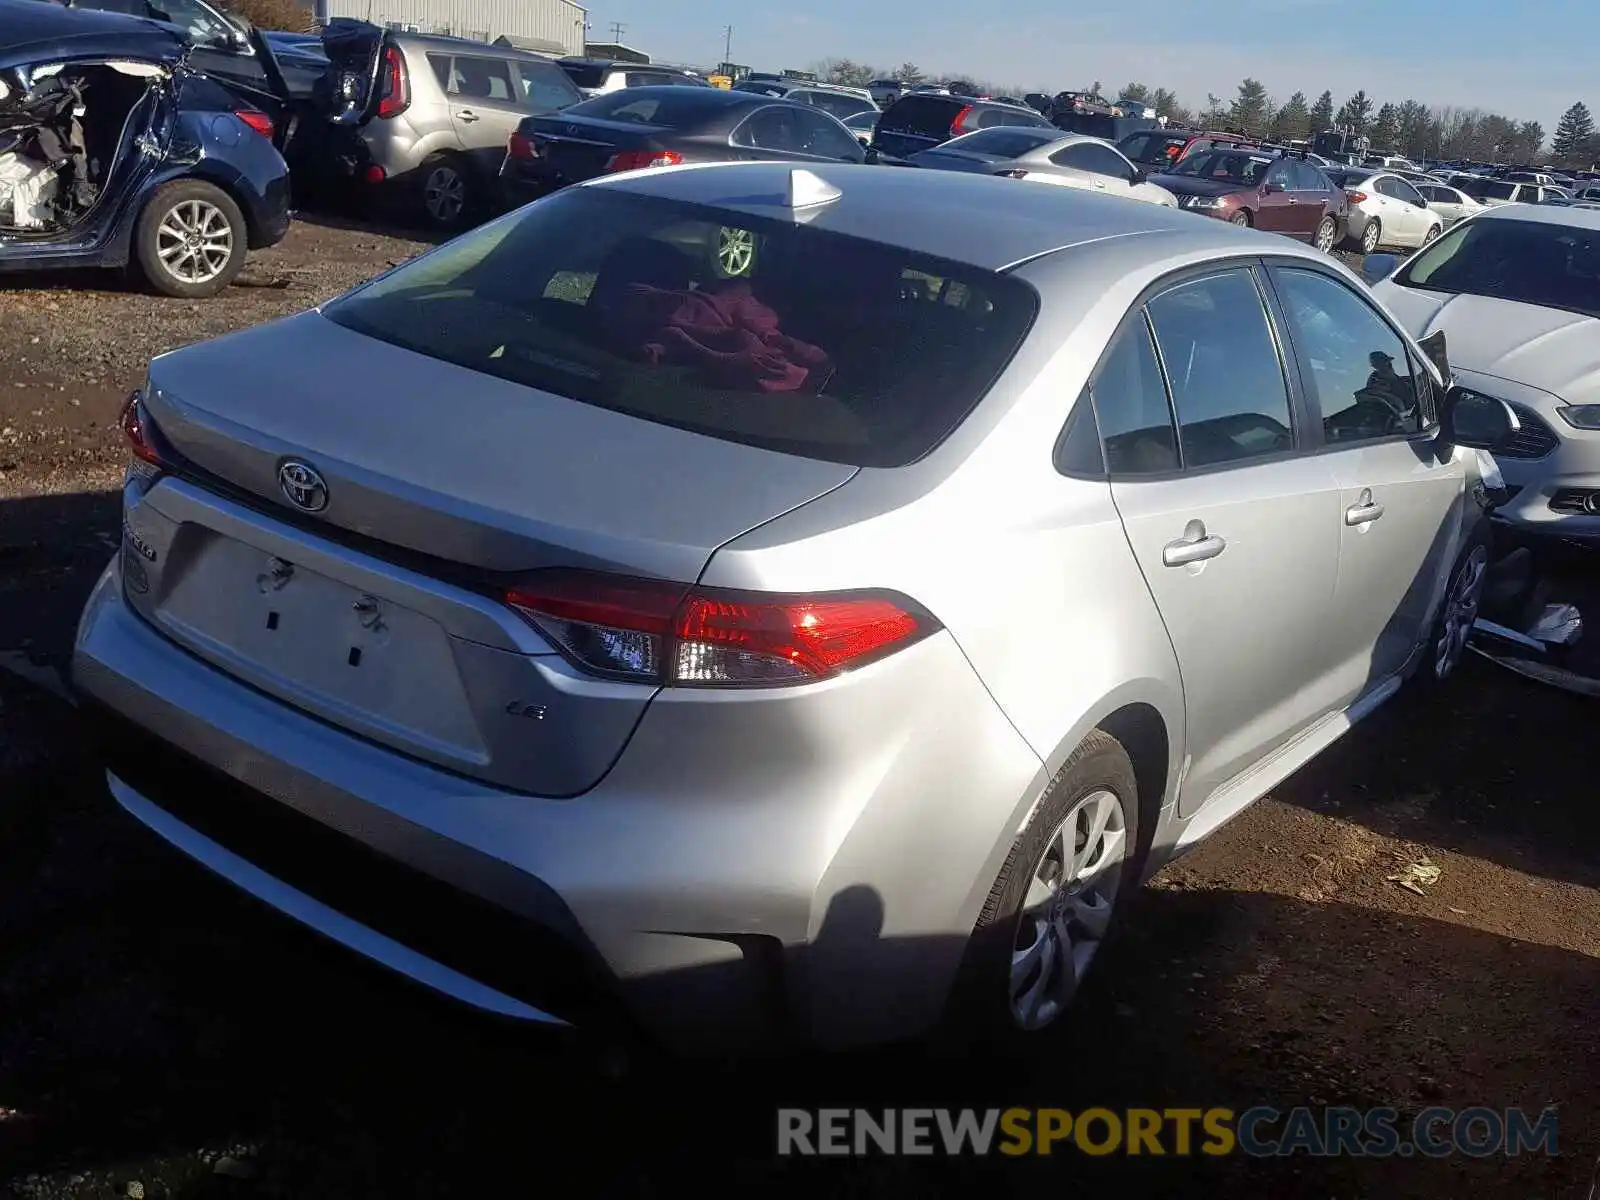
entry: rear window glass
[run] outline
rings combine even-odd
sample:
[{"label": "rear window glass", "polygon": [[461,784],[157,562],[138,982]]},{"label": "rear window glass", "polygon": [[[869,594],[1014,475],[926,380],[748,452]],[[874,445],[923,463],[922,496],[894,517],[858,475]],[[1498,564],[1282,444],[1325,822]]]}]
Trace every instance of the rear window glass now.
[{"label": "rear window glass", "polygon": [[1036,312],[1036,295],[1021,280],[783,221],[770,221],[601,188],[574,188],[556,194],[442,246],[323,308],[325,317],[353,331],[476,371],[630,415],[731,441],[834,462],[879,467],[904,466],[934,449],[978,403],[1026,336]]},{"label": "rear window glass", "polygon": [[1024,127],[1000,127],[980,131],[945,143],[940,149],[951,151],[965,151],[1009,159],[1031,152],[1064,136],[1058,131],[1035,130]]},{"label": "rear window glass", "polygon": [[696,125],[727,109],[729,102],[724,93],[717,89],[663,87],[618,90],[583,102],[572,110],[575,114],[615,121],[665,127],[680,127]]},{"label": "rear window glass", "polygon": [[880,131],[905,131],[940,137],[948,135],[955,116],[966,106],[961,101],[947,97],[923,94],[904,97],[894,103],[885,112],[879,123]]},{"label": "rear window glass", "polygon": [[1147,166],[1162,166],[1176,161],[1190,141],[1188,137],[1153,133],[1135,133],[1125,137],[1117,143],[1118,148],[1132,161]]},{"label": "rear window glass", "polygon": [[568,62],[562,62],[558,64],[578,88],[599,88],[605,85],[608,68],[598,65]]}]

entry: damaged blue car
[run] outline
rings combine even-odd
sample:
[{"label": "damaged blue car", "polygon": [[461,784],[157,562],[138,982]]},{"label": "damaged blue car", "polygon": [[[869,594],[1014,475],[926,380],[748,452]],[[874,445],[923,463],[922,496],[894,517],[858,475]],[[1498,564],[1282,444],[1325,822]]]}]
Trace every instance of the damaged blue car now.
[{"label": "damaged blue car", "polygon": [[238,274],[249,251],[273,245],[284,237],[290,222],[289,170],[275,143],[274,118],[191,64],[192,39],[174,26],[141,18],[25,0],[0,0],[0,271],[97,267],[130,269],[160,294],[193,299],[215,296]]}]

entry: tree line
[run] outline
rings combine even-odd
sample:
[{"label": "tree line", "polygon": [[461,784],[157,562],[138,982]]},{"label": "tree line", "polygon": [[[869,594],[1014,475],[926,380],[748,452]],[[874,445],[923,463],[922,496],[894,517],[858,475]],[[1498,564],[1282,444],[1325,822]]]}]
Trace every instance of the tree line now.
[{"label": "tree line", "polygon": [[[1538,121],[1523,121],[1477,108],[1429,105],[1416,99],[1378,103],[1361,89],[1337,104],[1330,89],[1313,100],[1300,90],[1278,104],[1260,81],[1246,77],[1231,100],[1208,94],[1203,108],[1187,108],[1171,90],[1132,81],[1111,95],[1096,80],[1090,91],[1149,104],[1176,126],[1229,129],[1276,141],[1306,138],[1329,128],[1349,128],[1370,138],[1373,149],[1414,158],[1530,162],[1544,157],[1545,130]],[[1569,109],[1556,129],[1550,154],[1563,165],[1588,167],[1600,148],[1590,111],[1580,102]],[[880,70],[845,58],[814,64],[820,76],[837,83],[863,87],[873,78],[896,78],[908,84],[927,81],[927,75],[912,62],[893,70]],[[969,77],[956,77],[976,83],[988,94],[1019,96],[1034,89],[1019,89]]]}]

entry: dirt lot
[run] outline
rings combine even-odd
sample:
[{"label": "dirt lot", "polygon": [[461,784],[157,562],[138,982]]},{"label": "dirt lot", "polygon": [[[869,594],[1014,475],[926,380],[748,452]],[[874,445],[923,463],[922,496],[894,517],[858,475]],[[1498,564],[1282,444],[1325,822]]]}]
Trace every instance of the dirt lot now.
[{"label": "dirt lot", "polygon": [[[621,1083],[606,1082],[574,1043],[492,1025],[413,991],[276,919],[168,853],[110,804],[72,709],[49,689],[86,589],[114,546],[121,454],[110,423],[150,354],[308,306],[420,249],[416,243],[359,229],[303,224],[219,301],[194,305],[125,293],[110,279],[7,279],[0,301],[0,658],[0,767],[0,1180],[18,1196],[393,1197],[510,1194],[561,1179],[575,1195],[656,1196],[684,1183],[711,1192],[958,1195],[1107,1181],[1131,1194],[1254,1197],[1585,1197],[1600,1151],[1600,819],[1586,747],[1595,709],[1474,660],[1443,705],[1394,704],[1147,889],[1068,1028],[1044,1040],[1027,1066],[936,1062],[903,1051],[759,1066],[647,1064]],[[1557,1158],[1120,1160],[1061,1156],[1026,1166],[880,1161],[830,1169],[771,1159],[774,1105],[932,1106],[1392,1105],[1409,1114],[1429,1105],[1559,1108]],[[1387,879],[1424,854],[1443,872],[1421,897]]]}]

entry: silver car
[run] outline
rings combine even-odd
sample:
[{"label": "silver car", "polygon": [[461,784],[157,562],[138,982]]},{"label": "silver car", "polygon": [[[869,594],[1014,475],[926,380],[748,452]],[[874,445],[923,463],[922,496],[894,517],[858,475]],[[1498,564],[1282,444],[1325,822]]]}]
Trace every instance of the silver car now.
[{"label": "silver car", "polygon": [[456,230],[499,199],[498,174],[510,138],[523,119],[579,103],[584,97],[558,62],[531,53],[454,38],[395,32],[362,22],[343,22],[324,33],[323,46],[333,64],[342,106],[335,120],[335,147],[352,179],[440,230]]},{"label": "silver car", "polygon": [[[1315,249],[1171,210],[973,174],[753,163],[641,170],[566,189],[459,238],[314,311],[157,357],[122,420],[131,449],[122,547],[83,612],[72,676],[105,741],[111,792],[140,822],[238,886],[360,953],[469,1004],[533,1022],[635,1025],[677,1049],[870,1043],[958,1024],[1010,1039],[1062,1015],[1129,890],[1316,755],[1418,673],[1430,683],[1451,673],[1474,615],[1486,560],[1472,446],[1495,446],[1512,424],[1502,404],[1457,396],[1355,277]],[[748,276],[723,280],[694,249],[728,228],[747,229],[759,248]]]}]

